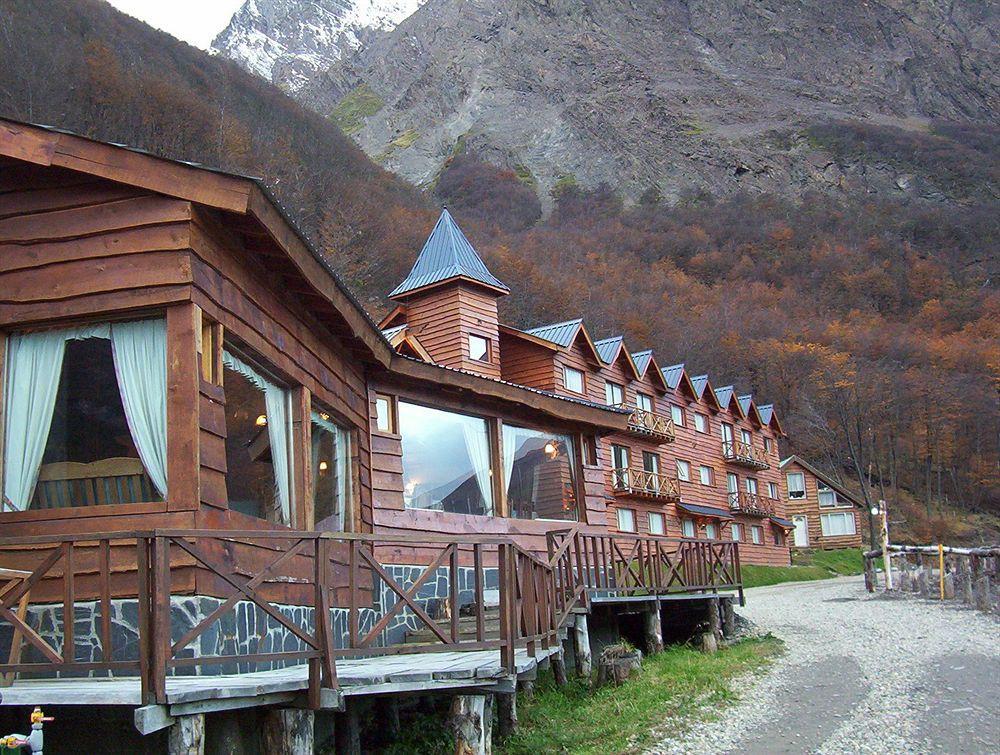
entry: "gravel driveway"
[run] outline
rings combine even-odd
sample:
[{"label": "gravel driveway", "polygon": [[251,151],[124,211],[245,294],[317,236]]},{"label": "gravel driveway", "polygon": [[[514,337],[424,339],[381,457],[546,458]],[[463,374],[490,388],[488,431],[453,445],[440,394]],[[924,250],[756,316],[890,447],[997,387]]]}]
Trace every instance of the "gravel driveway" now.
[{"label": "gravel driveway", "polygon": [[747,590],[747,606],[739,612],[785,641],[787,653],[763,677],[747,680],[739,690],[741,700],[715,721],[696,724],[683,739],[661,742],[651,751],[658,753],[874,753],[899,752],[1000,753],[1000,621],[962,607],[911,598],[886,598],[866,594],[862,578],[850,578],[782,585]]}]

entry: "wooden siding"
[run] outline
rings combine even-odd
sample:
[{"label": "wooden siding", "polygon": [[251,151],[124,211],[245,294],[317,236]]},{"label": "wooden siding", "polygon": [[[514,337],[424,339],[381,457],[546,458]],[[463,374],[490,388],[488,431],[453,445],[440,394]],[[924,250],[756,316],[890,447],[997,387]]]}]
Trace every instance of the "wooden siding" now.
[{"label": "wooden siding", "polygon": [[[806,494],[804,499],[788,499],[786,490],[786,507],[788,519],[801,515],[807,516],[808,537],[809,542],[807,547],[825,549],[858,548],[862,547],[862,520],[860,508],[849,502],[835,507],[820,507],[818,491],[823,482],[807,469],[793,461],[780,471],[783,480],[788,472],[800,472],[804,475]],[[822,534],[821,515],[825,513],[847,513],[853,513],[855,525],[855,535],[826,536]],[[789,544],[794,547],[793,535],[789,535]]]}]

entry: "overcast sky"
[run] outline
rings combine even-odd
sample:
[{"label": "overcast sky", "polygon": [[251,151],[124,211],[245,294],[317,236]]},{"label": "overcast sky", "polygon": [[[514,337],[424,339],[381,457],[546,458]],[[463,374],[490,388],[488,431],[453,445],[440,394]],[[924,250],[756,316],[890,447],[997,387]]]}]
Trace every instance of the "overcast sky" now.
[{"label": "overcast sky", "polygon": [[122,11],[197,47],[207,49],[215,35],[225,27],[238,7],[242,4],[242,0],[108,0],[112,5]]}]

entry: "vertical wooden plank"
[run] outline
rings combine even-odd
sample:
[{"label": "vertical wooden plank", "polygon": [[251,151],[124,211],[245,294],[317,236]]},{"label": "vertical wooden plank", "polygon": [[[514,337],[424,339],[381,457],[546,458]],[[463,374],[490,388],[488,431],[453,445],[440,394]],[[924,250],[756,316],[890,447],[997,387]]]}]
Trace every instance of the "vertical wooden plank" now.
[{"label": "vertical wooden plank", "polygon": [[482,555],[482,544],[477,543],[473,545],[474,563],[475,592],[476,616],[476,622],[477,642],[483,642],[485,638],[485,617],[484,594],[484,579]]},{"label": "vertical wooden plank", "polygon": [[501,663],[508,675],[513,676],[515,669],[515,651],[513,635],[513,606],[510,562],[510,546],[506,544],[498,544],[498,581],[500,588],[500,617],[501,651]]},{"label": "vertical wooden plank", "polygon": [[100,632],[103,661],[107,663],[112,660],[111,608],[110,568],[110,542],[107,538],[100,541],[99,564],[101,627]]},{"label": "vertical wooden plank", "polygon": [[153,580],[152,603],[152,623],[153,633],[152,652],[153,656],[151,672],[152,691],[157,704],[166,704],[165,681],[168,661],[171,655],[170,616],[171,579],[169,560],[169,539],[164,537],[155,537],[152,541]]},{"label": "vertical wooden plank", "polygon": [[74,544],[66,541],[63,545],[63,561],[64,571],[63,584],[64,588],[63,605],[63,663],[73,663],[75,659],[75,609],[74,570]]},{"label": "vertical wooden plank", "polygon": [[506,517],[510,515],[506,493],[506,489],[503,471],[503,457],[502,422],[498,419],[491,419],[488,424],[491,437],[491,463],[493,471],[492,484],[497,516]]},{"label": "vertical wooden plank", "polygon": [[298,386],[292,390],[292,448],[296,451],[293,455],[292,485],[293,495],[293,511],[292,524],[300,529],[310,531],[315,529],[315,517],[313,495],[311,440],[312,431],[311,414],[311,393],[306,387]]},{"label": "vertical wooden plank", "polygon": [[459,558],[458,543],[453,543],[448,546],[450,548],[449,565],[449,588],[450,622],[451,640],[453,644],[457,644],[459,640]]},{"label": "vertical wooden plank", "polygon": [[6,420],[4,411],[6,402],[6,357],[8,338],[7,334],[0,330],[0,513],[7,509],[6,508],[3,495],[2,484],[4,477],[4,441],[6,433]]},{"label": "vertical wooden plank", "polygon": [[151,629],[150,588],[149,538],[139,537],[136,541],[138,592],[138,633],[141,698],[143,705],[149,705],[155,703],[155,695],[151,670],[151,644],[152,634]]},{"label": "vertical wooden plank", "polygon": [[200,434],[199,417],[200,397],[199,393],[200,367],[196,349],[201,317],[200,309],[191,302],[167,308],[167,412],[168,440],[167,453],[168,507],[170,511],[198,509],[200,502]]},{"label": "vertical wooden plank", "polygon": [[360,542],[352,539],[349,543],[349,592],[350,596],[349,613],[349,627],[348,648],[354,648],[358,646],[358,613],[359,609],[358,600],[358,550]]}]

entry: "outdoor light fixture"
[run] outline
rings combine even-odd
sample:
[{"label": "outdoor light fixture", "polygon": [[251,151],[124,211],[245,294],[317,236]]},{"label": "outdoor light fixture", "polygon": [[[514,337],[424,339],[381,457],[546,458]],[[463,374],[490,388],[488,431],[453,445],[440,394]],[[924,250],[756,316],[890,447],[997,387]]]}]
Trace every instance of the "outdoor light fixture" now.
[{"label": "outdoor light fixture", "polygon": [[870,512],[873,517],[879,515],[880,511],[879,506],[875,505],[871,508]]},{"label": "outdoor light fixture", "polygon": [[267,416],[262,414],[257,417],[254,424],[258,427],[265,427],[267,424]]},{"label": "outdoor light fixture", "polygon": [[319,462],[318,469],[321,471],[326,471],[328,468],[328,462],[324,460]]},{"label": "outdoor light fixture", "polygon": [[554,458],[558,450],[558,447],[556,443],[552,441],[550,441],[545,444],[544,448],[544,452],[551,457]]}]

